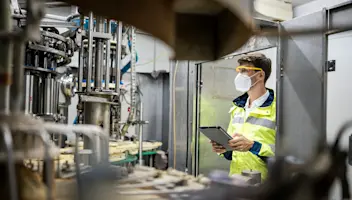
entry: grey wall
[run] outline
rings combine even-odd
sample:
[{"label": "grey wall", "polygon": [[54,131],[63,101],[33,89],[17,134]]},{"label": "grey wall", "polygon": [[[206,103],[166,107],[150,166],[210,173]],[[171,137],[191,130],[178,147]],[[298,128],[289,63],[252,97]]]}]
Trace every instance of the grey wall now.
[{"label": "grey wall", "polygon": [[[153,78],[150,74],[138,74],[138,85],[141,91],[141,98],[143,105],[143,120],[149,121],[149,124],[144,125],[143,128],[144,140],[153,140],[164,141],[164,145],[163,149],[167,147],[167,139],[163,138],[163,134],[167,138],[168,130],[168,124],[169,120],[168,118],[169,98],[168,87],[169,83],[168,74],[160,74],[157,78]],[[125,98],[122,103],[121,109],[121,113],[122,121],[126,121],[128,114],[128,110],[130,99],[129,92],[125,94]],[[129,128],[129,135],[134,135],[138,129],[135,125]],[[124,82],[128,85],[130,81],[130,76],[128,72],[123,78]],[[128,90],[131,88],[127,85],[126,89]]]},{"label": "grey wall", "polygon": [[297,5],[294,9],[294,17],[304,16],[305,15],[313,13],[318,11],[322,11],[323,8],[327,8],[343,3],[351,1],[349,0],[314,0],[314,1],[298,6]]}]

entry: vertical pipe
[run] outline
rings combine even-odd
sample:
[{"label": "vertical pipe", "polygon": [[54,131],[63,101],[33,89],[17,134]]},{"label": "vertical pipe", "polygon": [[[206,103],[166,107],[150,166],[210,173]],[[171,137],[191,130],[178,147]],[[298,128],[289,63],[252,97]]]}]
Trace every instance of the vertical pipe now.
[{"label": "vertical pipe", "polygon": [[56,90],[56,82],[55,78],[51,78],[50,81],[50,99],[51,105],[50,103],[51,114],[56,114],[57,112],[57,108],[56,106],[57,104],[56,99],[57,101]]},{"label": "vertical pipe", "polygon": [[[110,40],[107,40],[106,43],[106,64],[105,68],[106,66],[105,75],[105,89],[109,90],[110,89],[109,85],[110,81],[110,61],[111,63],[110,58]],[[107,22],[107,33],[111,34],[111,30],[112,22],[113,21],[109,20]]]},{"label": "vertical pipe", "polygon": [[139,165],[142,166],[144,165],[143,158],[143,126],[142,122],[143,118],[143,105],[141,101],[140,105],[139,118],[140,118],[139,122],[140,120],[139,127]]},{"label": "vertical pipe", "polygon": [[[104,45],[102,39],[96,39],[95,46],[96,46],[95,59],[95,71],[94,84],[96,89],[102,89],[102,78],[103,60],[103,54],[104,48],[103,50]],[[95,32],[104,32],[104,21],[102,17],[97,17],[96,22],[96,27],[97,31]]]},{"label": "vertical pipe", "polygon": [[[56,103],[56,113],[59,114],[60,114],[59,106],[60,102],[59,100],[60,96],[60,81],[59,83],[56,79],[55,83],[56,85],[56,96],[57,94]],[[64,115],[66,116],[65,119],[66,117],[65,121],[67,121],[68,115]],[[61,121],[62,122],[63,122],[62,118]],[[67,125],[67,122],[66,123]]]},{"label": "vertical pipe", "polygon": [[34,76],[32,75],[30,75],[30,88],[29,97],[29,101],[30,105],[29,106],[29,110],[28,110],[30,114],[33,114],[33,103],[34,87],[35,87],[34,84]]},{"label": "vertical pipe", "polygon": [[44,80],[44,100],[43,104],[44,108],[44,114],[46,114],[47,115],[52,114],[51,103],[52,105],[51,98],[51,77],[49,74]]},{"label": "vertical pipe", "polygon": [[57,60],[53,59],[51,61],[51,70],[55,70],[57,65],[56,66],[56,61]]},{"label": "vertical pipe", "polygon": [[[12,75],[12,69],[11,65],[12,59],[12,41],[8,39],[2,39],[0,42],[0,54],[2,57],[0,60],[0,111],[4,111],[5,113],[9,113],[10,103],[10,87],[12,80],[11,81]],[[8,32],[12,30],[12,21],[11,16],[10,1],[4,0],[6,1],[1,1],[0,8],[0,32]]]},{"label": "vertical pipe", "polygon": [[16,53],[16,57],[13,59],[14,65],[13,79],[14,81],[11,87],[11,104],[10,102],[12,112],[19,112],[22,110],[23,100],[24,77],[24,66],[23,68],[25,53],[25,47],[23,42],[20,38],[20,40],[15,42],[14,47],[14,52]]},{"label": "vertical pipe", "polygon": [[32,103],[33,87],[33,79],[31,74],[29,73],[31,72],[26,72],[25,79],[26,79],[25,90],[25,114],[31,114],[32,112]]},{"label": "vertical pipe", "polygon": [[[84,60],[84,46],[83,37],[81,37],[81,43],[79,49],[79,57],[78,74],[78,91],[81,92],[83,91],[82,86],[83,78]],[[83,30],[84,22],[84,15],[81,15],[80,20],[80,29]]]},{"label": "vertical pipe", "polygon": [[39,56],[37,52],[35,55],[35,67],[39,67]]},{"label": "vertical pipe", "polygon": [[118,93],[120,92],[119,87],[120,87],[120,83],[121,63],[121,52],[122,34],[122,30],[123,24],[120,20],[120,22],[118,22],[118,29],[116,32],[117,35],[116,36],[117,40],[116,45],[116,51],[115,66],[116,72],[115,77],[115,92]]},{"label": "vertical pipe", "polygon": [[30,113],[35,114],[39,113],[40,109],[40,92],[39,94],[40,86],[40,80],[38,76],[32,75],[31,74],[32,84],[32,100],[31,98],[32,112]]},{"label": "vertical pipe", "polygon": [[48,54],[44,53],[44,61],[43,68],[46,69],[48,68],[48,60],[47,55]]},{"label": "vertical pipe", "polygon": [[87,71],[88,71],[87,75],[86,84],[86,90],[87,92],[91,92],[91,86],[92,70],[92,66],[93,48],[93,37],[94,19],[93,14],[91,11],[89,14],[89,24],[88,41],[88,67]]}]

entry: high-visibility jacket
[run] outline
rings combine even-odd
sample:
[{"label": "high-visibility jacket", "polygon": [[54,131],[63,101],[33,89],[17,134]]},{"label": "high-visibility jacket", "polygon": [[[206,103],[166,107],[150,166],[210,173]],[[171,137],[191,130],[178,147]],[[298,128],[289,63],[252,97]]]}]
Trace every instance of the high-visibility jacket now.
[{"label": "high-visibility jacket", "polygon": [[274,156],[275,152],[276,122],[276,99],[273,90],[269,89],[269,96],[262,106],[259,107],[250,112],[246,119],[245,114],[245,105],[249,95],[247,93],[237,98],[233,102],[234,106],[230,109],[231,119],[227,130],[229,134],[239,133],[250,140],[254,141],[254,144],[251,149],[247,152],[229,151],[221,155],[222,156],[231,161],[230,168],[230,175],[235,174],[240,174],[244,170],[253,170],[260,171],[263,181],[267,175],[267,170],[266,161],[268,157]]}]

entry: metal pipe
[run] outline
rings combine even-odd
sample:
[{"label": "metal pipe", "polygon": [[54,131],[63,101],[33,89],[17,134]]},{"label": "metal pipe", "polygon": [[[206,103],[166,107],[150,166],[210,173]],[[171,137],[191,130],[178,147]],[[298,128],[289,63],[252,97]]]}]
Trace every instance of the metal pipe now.
[{"label": "metal pipe", "polygon": [[[78,73],[78,91],[80,92],[84,91],[82,89],[83,76],[84,60],[84,48],[83,37],[81,37],[81,42],[79,50],[79,56]],[[83,30],[84,20],[84,15],[81,15],[80,20],[80,26],[81,30]]]},{"label": "metal pipe", "polygon": [[35,67],[39,67],[39,56],[37,52],[35,55]]},{"label": "metal pipe", "polygon": [[[10,104],[10,87],[12,80],[12,69],[11,65],[12,61],[12,41],[8,39],[0,40],[0,54],[2,57],[0,60],[0,111],[7,113],[9,112]],[[0,6],[0,32],[10,32],[12,29],[12,21],[11,16],[10,1],[1,1]]]},{"label": "metal pipe", "polygon": [[[95,39],[96,48],[95,57],[95,74],[94,81],[95,89],[102,89],[102,77],[103,59],[103,50],[104,52],[103,46],[104,48],[102,39]],[[104,21],[102,17],[97,17],[96,24],[96,32],[104,32]]]},{"label": "metal pipe", "polygon": [[33,82],[33,78],[30,72],[26,72],[25,78],[26,80],[25,89],[26,87],[25,94],[25,114],[28,114],[33,113],[32,109],[32,105],[33,87],[34,87]]},{"label": "metal pipe", "polygon": [[[110,105],[105,103],[94,102],[90,102],[86,101],[88,102],[84,102],[84,124],[91,124],[102,127],[104,131],[104,136],[108,138],[109,137],[110,127]],[[99,138],[92,140],[90,138],[84,137],[84,149],[96,149],[95,155],[97,156],[99,161],[106,162],[108,161],[109,153],[109,144]],[[89,161],[92,165],[96,164],[94,160],[94,155],[90,155]]]},{"label": "metal pipe", "polygon": [[[106,64],[105,68],[106,66],[105,75],[105,89],[109,90],[110,89],[109,85],[110,81],[110,61],[111,63],[110,56],[110,40],[107,40],[106,43]],[[112,21],[110,20],[108,20],[107,25],[107,33],[111,34],[111,29]]]},{"label": "metal pipe", "polygon": [[44,114],[48,114],[46,115],[52,114],[51,103],[52,105],[51,98],[51,92],[52,94],[51,88],[52,90],[51,83],[51,77],[49,74],[48,77],[45,78],[44,85],[44,103],[43,101]]},{"label": "metal pipe", "polygon": [[91,91],[91,85],[92,71],[92,67],[93,49],[93,35],[94,21],[94,17],[92,12],[90,12],[89,15],[89,24],[88,41],[88,70],[86,82],[86,91],[89,92]]},{"label": "metal pipe", "polygon": [[122,49],[121,51],[122,35],[122,30],[123,24],[120,20],[120,22],[118,22],[118,29],[116,32],[117,36],[115,37],[117,38],[116,49],[115,67],[116,71],[115,77],[115,92],[119,94],[120,91],[119,86],[120,88],[121,64],[121,55]]},{"label": "metal pipe", "polygon": [[143,105],[141,101],[140,105],[139,116],[140,120],[138,121],[140,121],[139,128],[139,165],[142,166],[144,165],[143,158],[143,124],[141,123],[143,119]]},{"label": "metal pipe", "polygon": [[[54,78],[52,79],[53,87],[53,97],[54,95],[53,102],[54,102],[53,105],[53,114],[59,114],[59,107],[58,109],[59,101],[59,82]],[[62,144],[60,143],[59,143],[60,145]]]},{"label": "metal pipe", "polygon": [[46,69],[48,68],[48,59],[45,55],[44,58],[43,68]]},{"label": "metal pipe", "polygon": [[16,54],[16,58],[15,56],[13,60],[14,66],[14,71],[12,77],[14,81],[11,87],[11,102],[10,104],[12,113],[13,112],[19,112],[23,109],[22,104],[23,106],[23,98],[24,78],[24,67],[23,67],[25,55],[25,47],[24,43],[20,38],[18,42],[17,40],[14,45],[14,51]]},{"label": "metal pipe", "polygon": [[55,78],[51,78],[50,81],[50,103],[51,101],[50,106],[51,114],[56,114],[57,112],[56,106],[57,104],[56,99],[57,101],[56,92],[56,83]]}]

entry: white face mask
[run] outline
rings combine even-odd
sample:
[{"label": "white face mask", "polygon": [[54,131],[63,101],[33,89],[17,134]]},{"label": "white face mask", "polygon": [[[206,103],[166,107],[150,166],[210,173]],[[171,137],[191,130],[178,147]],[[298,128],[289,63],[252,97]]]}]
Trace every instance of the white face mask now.
[{"label": "white face mask", "polygon": [[250,76],[243,74],[239,73],[234,80],[234,82],[236,89],[237,90],[241,92],[248,92],[251,87],[255,85],[258,81],[252,84],[251,78],[257,74],[258,73],[256,73],[251,76]]}]

